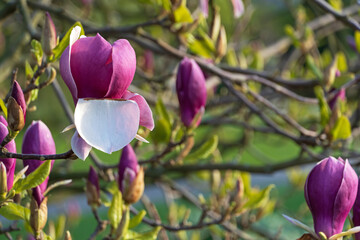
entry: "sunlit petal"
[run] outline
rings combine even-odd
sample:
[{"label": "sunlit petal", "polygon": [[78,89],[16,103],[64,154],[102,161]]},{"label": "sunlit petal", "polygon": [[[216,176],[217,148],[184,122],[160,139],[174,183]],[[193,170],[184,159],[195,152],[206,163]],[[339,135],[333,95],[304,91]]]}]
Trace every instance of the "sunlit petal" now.
[{"label": "sunlit petal", "polygon": [[83,160],[85,160],[89,154],[92,148],[92,147],[83,140],[80,136],[76,130],[71,140],[71,144],[73,152],[74,152],[77,157]]}]

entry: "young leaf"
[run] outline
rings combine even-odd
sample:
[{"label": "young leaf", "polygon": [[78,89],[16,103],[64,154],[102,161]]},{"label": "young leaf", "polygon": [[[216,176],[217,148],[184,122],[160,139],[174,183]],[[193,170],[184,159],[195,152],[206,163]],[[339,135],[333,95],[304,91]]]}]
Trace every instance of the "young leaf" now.
[{"label": "young leaf", "polygon": [[27,219],[30,215],[30,211],[29,209],[17,204],[11,202],[6,205],[1,207],[0,210],[0,215],[1,215],[9,220],[27,220]]},{"label": "young leaf", "polygon": [[197,160],[206,158],[210,156],[216,149],[218,144],[218,136],[216,135],[214,135],[200,147],[194,152],[190,154],[186,157],[186,160]]},{"label": "young leaf", "polygon": [[139,240],[156,240],[157,238],[158,233],[161,229],[161,227],[155,227],[155,228],[147,232],[143,233],[137,233],[133,231],[127,231],[127,233],[125,237],[126,240],[134,239]]},{"label": "young leaf", "polygon": [[307,65],[315,76],[319,79],[323,79],[323,75],[319,68],[316,65],[313,58],[309,55],[306,55],[306,61]]},{"label": "young leaf", "polygon": [[117,229],[122,217],[122,196],[120,191],[118,191],[113,194],[113,198],[111,204],[109,208],[108,215],[111,225],[114,229]]},{"label": "young leaf", "polygon": [[260,207],[264,204],[269,200],[269,195],[272,188],[274,188],[274,186],[275,185],[271,184],[262,190],[254,194],[253,192],[249,197],[249,200],[244,204],[243,208],[246,209],[252,209]]},{"label": "young leaf", "polygon": [[42,62],[43,52],[42,47],[40,42],[34,39],[31,42],[32,47],[31,51],[33,54],[36,60],[38,65],[40,66]]},{"label": "young leaf", "polygon": [[51,167],[51,161],[46,161],[42,164],[35,170],[26,177],[26,178],[18,180],[14,186],[14,190],[18,193],[22,192],[22,191],[30,189],[35,187],[39,185],[49,176]]},{"label": "young leaf", "polygon": [[67,32],[60,42],[53,50],[53,57],[49,60],[52,62],[53,62],[59,59],[61,56],[63,52],[69,44],[70,40],[70,34],[74,27],[79,26],[81,29],[80,37],[81,35],[85,35],[82,25],[80,22],[76,22]]},{"label": "young leaf", "polygon": [[128,228],[130,229],[135,227],[140,224],[142,220],[146,214],[146,211],[145,210],[141,210],[137,215],[132,218],[131,219],[129,223],[129,224]]},{"label": "young leaf", "polygon": [[340,139],[346,139],[350,137],[351,135],[351,125],[347,117],[345,116],[340,116],[337,120],[334,127],[331,132],[332,136],[334,141]]},{"label": "young leaf", "polygon": [[314,89],[315,94],[319,102],[320,111],[321,123],[324,127],[328,122],[330,118],[331,111],[328,105],[323,91],[321,87],[320,86],[316,86]]},{"label": "young leaf", "polygon": [[192,23],[193,21],[193,17],[192,19],[191,13],[187,7],[185,5],[181,4],[178,8],[173,11],[173,13],[174,19],[176,23]]},{"label": "young leaf", "polygon": [[337,69],[341,72],[346,72],[348,69],[347,60],[345,55],[344,52],[338,52],[337,55],[337,60],[338,58],[337,65]]},{"label": "young leaf", "polygon": [[3,112],[4,112],[5,118],[7,118],[7,108],[3,100],[1,98],[0,101],[0,107]]},{"label": "young leaf", "polygon": [[360,52],[360,31],[355,31],[355,33],[354,37],[357,51]]},{"label": "young leaf", "polygon": [[25,69],[26,79],[29,80],[33,77],[34,73],[34,72],[31,66],[28,61],[25,61]]}]

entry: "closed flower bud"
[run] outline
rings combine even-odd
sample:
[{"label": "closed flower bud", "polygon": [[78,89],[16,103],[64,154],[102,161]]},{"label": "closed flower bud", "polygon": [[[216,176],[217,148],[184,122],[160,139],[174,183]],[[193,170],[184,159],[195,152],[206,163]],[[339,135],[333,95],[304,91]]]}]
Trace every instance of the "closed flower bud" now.
[{"label": "closed flower bud", "polygon": [[137,202],[143,194],[144,188],[144,173],[142,167],[138,166],[137,158],[133,149],[131,145],[127,145],[127,146],[123,148],[121,157],[118,169],[119,176],[118,181],[119,188],[122,193],[122,197],[127,204],[131,204]]},{"label": "closed flower bud", "polygon": [[[28,128],[23,137],[22,153],[27,154],[55,154],[56,152],[55,144],[50,131],[46,125],[41,121],[34,121]],[[47,177],[44,182],[40,184],[38,190],[34,189],[33,191],[33,195],[37,200],[41,200],[38,203],[39,206],[43,198],[43,194],[46,190],[49,177]],[[25,174],[28,175],[36,169],[45,162],[38,160],[33,160],[23,160],[24,167],[29,165],[29,167]],[[51,166],[53,166],[54,160],[50,160],[51,162]]]},{"label": "closed flower bud", "polygon": [[8,120],[7,120],[9,128],[13,131],[16,132],[21,131],[25,124],[26,112],[26,105],[24,95],[22,90],[20,86],[17,82],[16,80],[15,80],[12,87],[12,92],[10,97],[9,97],[7,106],[8,110]]},{"label": "closed flower bud", "polygon": [[232,0],[233,10],[235,19],[236,18],[238,18],[242,16],[244,12],[244,5],[242,0]]},{"label": "closed flower bud", "polygon": [[216,56],[218,61],[226,55],[227,51],[227,41],[226,32],[224,26],[221,26],[219,34],[219,37],[217,41],[216,48]]},{"label": "closed flower bud", "polygon": [[[14,179],[14,174],[16,162],[16,159],[12,158],[0,158],[0,162],[3,163],[6,169],[7,177],[7,190],[9,190],[12,188]],[[7,124],[5,120],[1,115],[0,117],[0,141],[3,141],[4,139],[8,134],[8,129],[6,126]],[[10,152],[16,153],[16,146],[14,140],[13,140],[11,141],[5,145],[5,148]]]},{"label": "closed flower bud", "polygon": [[95,170],[91,165],[90,167],[86,187],[86,194],[89,206],[100,206],[100,190],[98,176]]},{"label": "closed flower bud", "polygon": [[57,43],[57,38],[56,29],[51,17],[49,13],[47,11],[45,14],[45,23],[43,27],[42,38],[42,48],[46,55],[51,56],[52,54],[52,50],[56,47]]},{"label": "closed flower bud", "polygon": [[180,109],[181,115],[181,119],[183,123],[186,127],[194,126],[198,126],[201,120],[201,116],[198,117],[194,123],[193,121],[195,117],[201,110],[203,111],[206,103],[206,99],[207,95],[206,91],[205,78],[203,72],[197,64],[193,59],[184,58],[180,63],[177,75],[176,84],[176,89],[179,102]]},{"label": "closed flower bud", "polygon": [[345,161],[340,158],[329,157],[321,161],[312,169],[307,178],[304,189],[306,201],[312,214],[314,222],[314,229],[317,234],[323,232],[328,238],[335,234],[342,232],[344,223],[354,203],[356,197],[358,186],[358,179],[355,172],[347,160]]},{"label": "closed flower bud", "polygon": [[[345,101],[346,99],[346,92],[344,88],[341,88],[335,95],[335,96],[328,101],[328,104],[331,110],[334,110],[335,106],[338,101]],[[334,89],[330,91],[330,93],[336,90]]]},{"label": "closed flower bud", "polygon": [[30,206],[30,225],[32,228],[34,232],[34,234],[37,240],[40,234],[42,229],[45,227],[47,220],[47,215],[48,211],[47,206],[47,197],[45,197],[39,206],[37,202],[34,198],[32,198]]}]

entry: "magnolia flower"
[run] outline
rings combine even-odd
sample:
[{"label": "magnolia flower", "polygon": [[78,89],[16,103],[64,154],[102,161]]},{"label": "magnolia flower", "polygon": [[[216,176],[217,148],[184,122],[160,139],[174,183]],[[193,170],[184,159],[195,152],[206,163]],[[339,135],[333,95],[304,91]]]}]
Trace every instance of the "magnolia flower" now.
[{"label": "magnolia flower", "polygon": [[196,123],[192,122],[197,114],[202,114],[205,106],[207,97],[205,79],[204,75],[202,71],[196,62],[192,59],[184,58],[180,63],[177,75],[176,84],[176,89],[179,102],[180,109],[181,115],[181,119],[185,126],[189,127],[193,124],[197,126],[200,124],[201,116],[198,118]]},{"label": "magnolia flower", "polygon": [[122,196],[126,203],[134,203],[138,201],[142,195],[144,190],[144,175],[143,168],[139,166],[136,155],[131,145],[127,145],[127,146],[123,148],[121,158],[118,167],[118,184],[119,188],[122,193]]},{"label": "magnolia flower", "polygon": [[[55,144],[50,131],[46,125],[41,121],[34,121],[28,128],[23,137],[22,153],[27,154],[55,154],[56,152]],[[40,185],[33,189],[33,195],[39,207],[44,198],[43,194],[46,190],[49,177],[47,177]],[[24,167],[29,166],[25,174],[28,175],[45,162],[38,160],[23,160]],[[53,162],[51,162],[51,166],[53,166],[54,160],[49,160]]]},{"label": "magnolia flower", "polygon": [[[354,226],[360,226],[360,189],[359,191],[360,184],[358,184],[357,194],[355,202],[353,206],[353,222]],[[356,233],[355,235],[355,239],[358,240],[360,240],[360,233]]]},{"label": "magnolia flower", "polygon": [[17,82],[16,80],[15,80],[12,87],[12,92],[10,97],[9,97],[7,106],[8,110],[8,119],[9,129],[16,132],[22,130],[25,124],[26,112],[26,104],[24,95],[22,90],[20,86]]},{"label": "magnolia flower", "polygon": [[[12,158],[0,158],[0,162],[1,162],[5,165],[7,177],[7,189],[8,191],[12,188],[13,184],[15,167],[16,163],[16,159]],[[0,143],[8,134],[7,123],[3,116],[0,116]],[[13,140],[8,143],[5,147],[9,152],[11,152],[15,153],[16,152],[16,148],[15,141]]]},{"label": "magnolia flower", "polygon": [[358,178],[355,172],[347,160],[345,161],[340,158],[329,157],[321,161],[312,169],[307,178],[304,191],[305,193],[305,198],[313,217],[315,231],[318,235],[321,231],[329,238],[334,235],[342,232],[344,223],[354,203],[356,197],[358,186]]},{"label": "magnolia flower", "polygon": [[128,41],[124,39],[120,39],[116,41],[112,45],[98,34],[94,37],[80,37],[80,27],[75,27],[70,34],[70,44],[65,50],[61,57],[60,64],[60,72],[72,95],[75,105],[74,122],[76,130],[71,142],[72,148],[75,154],[80,158],[84,160],[88,155],[92,147],[94,147],[109,154],[122,148],[128,144],[137,134],[139,125],[144,126],[151,130],[154,128],[154,124],[151,110],[146,101],[142,96],[127,90],[133,78],[136,67],[136,58],[134,50]]}]

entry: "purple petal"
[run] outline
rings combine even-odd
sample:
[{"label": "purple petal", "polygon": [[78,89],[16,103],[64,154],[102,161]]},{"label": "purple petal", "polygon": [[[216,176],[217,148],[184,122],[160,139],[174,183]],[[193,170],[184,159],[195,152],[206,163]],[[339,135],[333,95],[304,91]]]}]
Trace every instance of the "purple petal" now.
[{"label": "purple petal", "polygon": [[[7,173],[7,185],[9,191],[12,188],[13,184],[15,167],[16,163],[16,159],[14,158],[0,158],[0,161],[5,165]],[[4,124],[0,123],[0,140],[3,141],[3,139],[7,136],[8,132],[8,130],[6,126]],[[14,140],[12,140],[4,147],[10,152],[16,153],[16,146]]]},{"label": "purple petal", "polygon": [[72,75],[70,65],[70,53],[72,50],[72,45],[77,41],[80,36],[81,32],[81,28],[79,26],[75,26],[71,32],[69,45],[65,50],[62,55],[59,63],[60,71],[60,73],[64,81],[68,87],[72,95],[74,101],[76,104],[78,96],[77,87]]},{"label": "purple petal", "polygon": [[131,142],[136,135],[139,125],[140,113],[138,105],[133,101],[102,99],[79,99],[75,109],[74,118],[74,123],[79,134],[89,145],[109,154],[122,148]]},{"label": "purple petal", "polygon": [[[357,196],[355,202],[353,206],[353,219],[354,226],[360,226],[360,186],[359,182],[360,180],[359,178],[358,185]],[[355,235],[355,239],[358,240],[360,240],[360,233],[356,233]]]},{"label": "purple petal", "polygon": [[232,0],[232,2],[234,13],[235,18],[238,18],[243,15],[244,11],[244,6],[242,0]]},{"label": "purple petal", "polygon": [[123,39],[120,39],[113,43],[112,54],[112,65],[113,71],[109,88],[106,94],[105,98],[119,99],[121,98],[131,83],[133,79],[135,73],[136,67],[136,58],[135,51],[127,40]]},{"label": "purple petal", "polygon": [[7,128],[8,124],[5,118],[1,115],[0,116],[0,122],[6,126]]},{"label": "purple petal", "polygon": [[24,120],[26,117],[26,104],[24,96],[22,89],[16,80],[15,80],[13,84],[12,93],[11,95],[16,101],[20,106],[23,111],[24,115]]},{"label": "purple petal", "polygon": [[83,160],[85,160],[89,154],[92,148],[92,147],[83,140],[80,136],[76,130],[71,140],[71,144],[73,152],[74,152],[77,157]]},{"label": "purple petal", "polygon": [[108,42],[98,34],[94,37],[81,38],[74,43],[71,50],[70,63],[72,76],[76,84],[78,93],[76,97],[81,98],[90,97],[97,98],[103,98],[107,92],[112,76],[113,71],[112,56],[112,49],[111,44]]},{"label": "purple petal", "polygon": [[32,189],[32,194],[38,205],[39,206],[40,206],[44,198],[42,191],[40,187],[41,186],[36,186],[36,187]]},{"label": "purple petal", "polygon": [[[28,128],[23,138],[22,153],[27,154],[55,154],[56,152],[55,144],[50,131],[46,125],[41,121],[34,121]],[[27,175],[34,171],[37,168],[45,162],[38,160],[23,160],[24,166],[29,166],[29,167],[25,174]],[[40,187],[42,194],[46,189],[48,180],[48,176],[41,185],[40,183]],[[52,160],[51,167],[53,166],[54,160]]]},{"label": "purple petal", "polygon": [[126,91],[123,96],[123,99],[136,101],[135,102],[137,103],[140,110],[140,125],[145,127],[152,131],[154,127],[154,121],[151,109],[145,99],[140,95],[139,94],[128,91]]},{"label": "purple petal", "polygon": [[[342,232],[344,223],[355,201],[356,195],[357,195],[358,183],[357,179],[358,179],[357,175],[346,159],[345,166],[343,172],[343,178],[333,206],[334,215],[333,216],[333,230],[334,234]],[[353,180],[356,179],[356,181]]]}]

